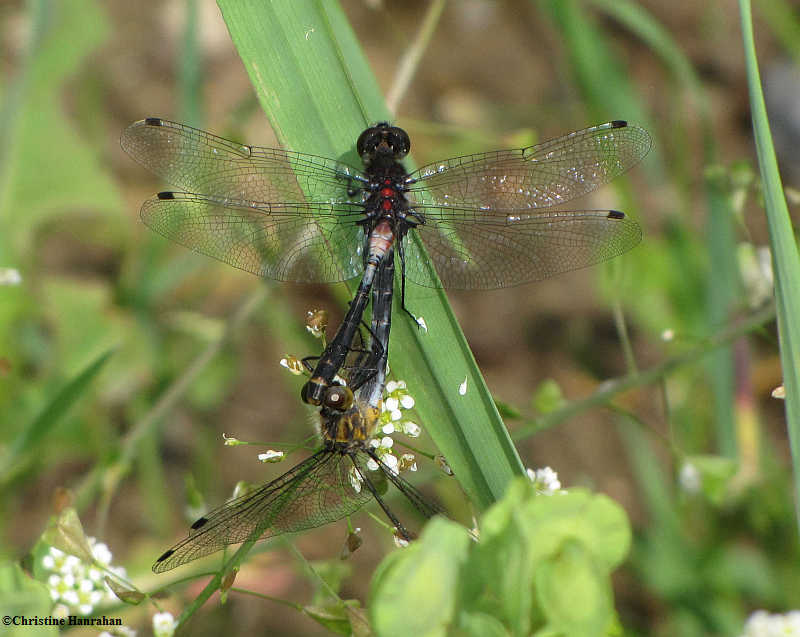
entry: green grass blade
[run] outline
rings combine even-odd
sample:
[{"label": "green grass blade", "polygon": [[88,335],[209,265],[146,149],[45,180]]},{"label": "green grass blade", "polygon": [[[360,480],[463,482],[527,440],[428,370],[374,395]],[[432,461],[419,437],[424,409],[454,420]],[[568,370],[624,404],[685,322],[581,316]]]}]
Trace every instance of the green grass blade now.
[{"label": "green grass blade", "polygon": [[780,354],[786,398],[786,417],[794,466],[795,494],[800,493],[800,258],[785,199],[769,126],[756,55],[752,23],[751,6],[749,0],[740,0],[741,23],[754,132],[759,165],[762,179],[774,274]]},{"label": "green grass blade", "polygon": [[[353,147],[355,139],[368,124],[390,117],[374,76],[338,3],[284,0],[268,3],[252,0],[221,0],[217,1],[261,103],[282,143],[289,148],[339,158],[360,166]],[[509,479],[523,467],[443,293],[411,287],[406,299],[413,312],[424,317],[431,331],[426,334],[399,311],[394,314],[390,360],[394,374],[408,382],[417,402],[417,413],[475,505],[481,510],[501,496]],[[466,377],[468,390],[463,397],[457,390]]]},{"label": "green grass blade", "polygon": [[3,483],[17,471],[26,458],[36,447],[52,430],[75,403],[88,392],[90,385],[99,373],[114,351],[109,350],[104,352],[92,361],[57,393],[34,419],[29,423],[25,427],[10,445],[6,457],[6,461],[0,472],[0,483]]}]

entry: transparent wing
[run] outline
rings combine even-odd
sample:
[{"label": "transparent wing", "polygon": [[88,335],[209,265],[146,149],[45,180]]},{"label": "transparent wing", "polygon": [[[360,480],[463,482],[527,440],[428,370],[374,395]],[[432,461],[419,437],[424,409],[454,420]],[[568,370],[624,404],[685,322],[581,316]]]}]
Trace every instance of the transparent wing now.
[{"label": "transparent wing", "polygon": [[497,211],[520,210],[556,206],[588,193],[622,173],[642,159],[650,149],[651,139],[645,130],[622,121],[614,121],[582,130],[526,148],[488,152],[453,158],[424,166],[409,176],[408,191],[418,204],[446,207],[452,203],[459,206],[480,208],[489,221]]},{"label": "transparent wing", "polygon": [[355,222],[363,217],[362,210],[357,204],[287,203],[273,204],[181,193],[165,192],[145,202],[141,209],[141,218],[147,226],[174,241],[191,249],[257,275],[281,281],[312,282],[335,282],[350,279],[363,271],[363,232]]},{"label": "transparent wing", "polygon": [[[487,216],[484,210],[455,207],[424,207],[417,208],[426,215],[426,224],[418,227],[419,235],[444,287],[451,289],[491,289],[509,287],[538,280],[605,261],[631,249],[641,241],[641,229],[637,223],[618,211],[541,211]],[[404,239],[406,276],[415,282],[426,287],[439,287],[415,242],[408,237]]]},{"label": "transparent wing", "polygon": [[[387,466],[373,450],[369,449],[365,451],[359,451],[359,454],[369,455],[379,466],[382,472],[385,476],[409,501],[419,513],[428,519],[437,515],[442,515],[446,516],[446,512],[437,504],[431,501],[406,480],[393,472],[391,468]],[[373,472],[365,471],[367,476],[371,476]],[[366,462],[359,462],[359,466],[364,466]]]},{"label": "transparent wing", "polygon": [[352,475],[353,463],[349,456],[327,448],[314,454],[279,477],[254,491],[229,502],[201,518],[193,524],[189,536],[164,553],[153,566],[153,571],[158,573],[166,571],[222,549],[227,545],[246,541],[252,537],[267,538],[278,534],[314,528],[340,519],[356,511],[372,498],[371,494],[365,490],[357,491],[353,485]]},{"label": "transparent wing", "polygon": [[137,161],[174,187],[184,191],[221,198],[268,203],[318,201],[347,200],[347,189],[359,185],[352,180],[362,174],[348,165],[331,159],[291,151],[239,144],[181,124],[156,118],[149,118],[134,123],[123,131],[121,141],[122,148]]}]

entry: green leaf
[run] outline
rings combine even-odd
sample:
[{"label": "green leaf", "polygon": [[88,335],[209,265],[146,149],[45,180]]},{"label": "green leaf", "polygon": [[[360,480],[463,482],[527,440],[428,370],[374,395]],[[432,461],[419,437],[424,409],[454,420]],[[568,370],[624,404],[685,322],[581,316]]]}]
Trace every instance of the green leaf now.
[{"label": "green leaf", "polygon": [[328,606],[319,606],[309,605],[303,607],[304,613],[318,623],[326,628],[330,631],[337,634],[348,635],[352,633],[352,629],[350,623],[350,615],[343,604],[333,604]]},{"label": "green leaf", "polygon": [[[265,3],[258,0],[218,0],[223,16],[262,105],[281,143],[287,148],[337,158],[360,166],[354,151],[354,141],[368,124],[389,118],[379,87],[344,15],[337,3],[288,0]],[[481,510],[500,497],[512,476],[523,473],[522,465],[443,292],[409,286],[406,302],[413,313],[426,319],[430,332],[426,333],[401,312],[394,312],[390,358],[393,373],[407,381],[422,421],[474,504]],[[459,386],[467,379],[467,393],[461,396]]]},{"label": "green leaf", "polygon": [[611,589],[607,574],[597,569],[592,555],[586,546],[574,541],[565,543],[557,555],[550,557],[539,567],[536,577],[536,584],[539,602],[550,627],[563,634],[573,637],[589,637],[606,635],[614,616]]},{"label": "green leaf", "polygon": [[49,524],[42,536],[42,541],[49,545],[58,549],[63,552],[77,557],[87,564],[93,563],[94,557],[76,510],[68,506]]},{"label": "green leaf", "polygon": [[116,188],[94,152],[67,121],[62,110],[64,83],[87,57],[108,36],[108,22],[92,0],[74,0],[68,3],[49,1],[33,3],[31,36],[22,70],[5,92],[0,121],[0,224],[10,224],[13,218],[14,233],[0,238],[0,252],[5,247],[13,256],[10,264],[25,258],[33,231],[38,224],[69,209],[80,209],[107,214],[121,210],[121,200]]},{"label": "green leaf", "polygon": [[106,584],[112,591],[118,599],[127,604],[137,605],[146,599],[146,595],[142,592],[134,588],[124,585],[113,578],[105,575],[104,580]]},{"label": "green leaf", "polygon": [[552,557],[566,541],[576,540],[587,547],[597,561],[609,570],[622,562],[630,547],[631,537],[630,527],[624,510],[614,501],[602,494],[594,494],[582,489],[572,489],[565,494],[557,494],[550,496],[538,496],[528,501],[519,517],[528,525],[528,539],[535,551],[543,557]]},{"label": "green leaf", "polygon": [[[794,469],[795,492],[800,492],[800,257],[793,228],[788,211],[771,135],[762,89],[755,48],[750,0],[739,0],[750,101],[759,167],[761,172],[773,265],[781,364],[786,395],[785,408]],[[800,516],[800,509],[796,509],[796,515]]]},{"label": "green leaf", "polygon": [[505,628],[501,622],[491,615],[484,613],[472,611],[463,611],[458,618],[459,635],[465,635],[471,637],[507,637],[512,634]]},{"label": "green leaf", "polygon": [[465,559],[470,542],[469,534],[459,525],[448,520],[437,517],[428,524],[418,541],[402,551],[393,553],[381,563],[373,578],[369,606],[371,623],[376,633],[383,636],[428,635],[447,635],[447,628],[453,621],[461,573],[461,566]]},{"label": "green leaf", "polygon": [[[482,536],[481,541],[473,550],[465,570],[468,574],[463,581],[465,607],[478,609],[492,614],[510,628],[513,635],[526,635],[530,633],[532,617],[532,592],[534,559],[530,550],[525,525],[520,522],[512,510],[511,515],[505,517],[505,524]],[[508,506],[508,497],[502,500]]]},{"label": "green leaf", "polygon": [[24,427],[20,433],[10,445],[0,472],[0,483],[4,482],[14,475],[26,458],[47,436],[70,409],[74,403],[88,392],[91,384],[112,354],[114,350],[109,350],[102,353],[93,360],[56,394],[42,410],[37,417]]},{"label": "green leaf", "polygon": [[[3,601],[3,615],[13,617],[48,617],[52,607],[52,601],[45,585],[29,577],[22,570],[19,565],[6,562],[0,565],[0,597]],[[4,628],[2,634],[9,637],[54,637],[60,634],[57,626],[12,626]]]}]

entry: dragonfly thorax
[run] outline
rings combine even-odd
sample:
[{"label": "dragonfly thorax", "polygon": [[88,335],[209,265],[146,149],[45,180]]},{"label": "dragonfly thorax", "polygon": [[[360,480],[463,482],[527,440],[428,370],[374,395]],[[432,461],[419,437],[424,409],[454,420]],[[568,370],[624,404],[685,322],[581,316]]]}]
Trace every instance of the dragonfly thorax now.
[{"label": "dragonfly thorax", "polygon": [[371,437],[376,428],[380,414],[380,409],[361,402],[356,402],[346,410],[342,411],[323,406],[320,415],[320,432],[323,439],[328,442],[349,443],[358,441],[363,442]]}]

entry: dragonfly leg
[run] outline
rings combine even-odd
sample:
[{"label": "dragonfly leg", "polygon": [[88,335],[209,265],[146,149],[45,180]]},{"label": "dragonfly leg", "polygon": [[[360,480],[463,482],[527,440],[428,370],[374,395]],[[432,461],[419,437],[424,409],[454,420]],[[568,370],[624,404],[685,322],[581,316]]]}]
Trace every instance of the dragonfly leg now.
[{"label": "dragonfly leg", "polygon": [[423,328],[417,317],[406,307],[405,300],[406,279],[405,270],[405,253],[402,241],[398,241],[397,244],[397,248],[400,256],[401,266],[401,309],[412,319],[419,329]]},{"label": "dragonfly leg", "polygon": [[370,480],[366,472],[360,472],[361,476],[365,484],[384,512],[391,522],[394,527],[402,538],[407,541],[412,541],[414,537],[403,525],[385,503]]}]

